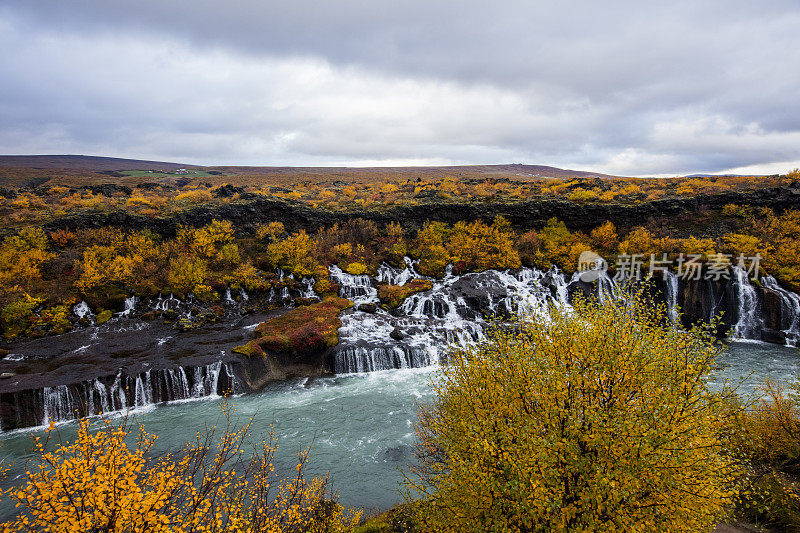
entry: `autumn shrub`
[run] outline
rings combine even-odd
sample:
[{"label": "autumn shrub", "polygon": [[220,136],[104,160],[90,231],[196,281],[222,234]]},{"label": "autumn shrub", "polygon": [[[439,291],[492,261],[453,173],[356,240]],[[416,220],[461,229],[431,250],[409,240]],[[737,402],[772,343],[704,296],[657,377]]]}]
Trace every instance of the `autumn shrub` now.
[{"label": "autumn shrub", "polygon": [[54,255],[48,251],[47,235],[39,228],[25,228],[16,235],[5,238],[0,246],[0,294],[11,287],[18,286],[24,289],[29,290],[42,279],[40,265]]},{"label": "autumn shrub", "polygon": [[797,260],[800,255],[800,209],[789,209],[780,214],[776,214],[773,210],[764,208],[749,221],[748,233],[758,237],[761,242],[759,251],[763,257],[763,266],[771,273],[780,279],[788,283],[795,289],[800,290],[800,270]]},{"label": "autumn shrub", "polygon": [[305,478],[309,449],[299,453],[295,474],[283,479],[275,473],[273,457],[277,446],[274,434],[267,437],[248,455],[244,453],[245,442],[251,433],[252,422],[238,427],[231,418],[227,404],[222,422],[201,432],[178,452],[154,457],[151,451],[157,437],[133,428],[127,419],[116,425],[106,419],[93,429],[87,419],[81,420],[77,435],[72,442],[58,442],[52,427],[44,440],[36,439],[34,449],[35,463],[24,476],[21,486],[5,491],[23,512],[0,527],[5,532],[156,532],[185,533],[338,532],[351,531],[360,515],[343,508],[327,487],[327,478],[321,477]]},{"label": "autumn shrub", "polygon": [[421,258],[418,267],[421,274],[435,276],[442,275],[447,264],[457,265],[459,271],[478,271],[492,268],[501,269],[511,269],[521,267],[521,259],[515,247],[515,236],[507,220],[498,215],[490,226],[482,221],[458,222],[452,226],[438,221],[428,221],[417,234],[413,248],[414,256]]},{"label": "autumn shrub", "polygon": [[203,259],[191,257],[175,257],[170,262],[168,280],[171,286],[181,292],[191,292],[197,285],[202,285],[206,277],[207,271],[207,264]]},{"label": "autumn shrub", "polygon": [[777,464],[800,471],[800,389],[797,384],[789,389],[769,379],[757,391],[764,395],[749,409],[742,411],[738,419],[737,444],[749,459],[761,463]]},{"label": "autumn shrub", "polygon": [[172,199],[176,204],[191,205],[209,202],[213,200],[212,194],[208,190],[193,189],[178,194]]},{"label": "autumn shrub", "polygon": [[362,275],[368,273],[368,266],[360,262],[353,262],[348,264],[346,268],[346,272],[353,275]]},{"label": "autumn shrub", "polygon": [[427,531],[710,531],[733,499],[732,482],[737,468],[733,459],[724,453],[727,412],[724,395],[711,391],[705,381],[718,352],[710,335],[697,330],[683,331],[665,327],[665,311],[636,294],[627,302],[611,299],[604,303],[577,301],[574,310],[552,308],[550,321],[520,320],[511,327],[494,327],[483,344],[450,352],[449,361],[432,384],[437,396],[432,405],[420,407],[417,431],[419,464],[405,480],[408,493],[422,498],[418,517]]},{"label": "autumn shrub", "polygon": [[736,510],[747,520],[783,530],[800,531],[800,489],[797,485],[797,477],[800,473],[800,383],[787,387],[768,379],[757,391],[763,396],[748,408],[737,409],[731,433],[732,447],[741,459],[746,461],[747,469],[741,480],[742,487],[736,501]]},{"label": "autumn shrub", "polygon": [[313,256],[316,246],[314,242],[305,231],[302,230],[283,239],[273,241],[268,244],[266,251],[267,260],[274,266],[301,276],[309,276],[314,273],[317,263]]},{"label": "autumn shrub", "polygon": [[599,199],[599,193],[594,190],[579,189],[575,190],[568,195],[568,199],[575,202],[590,202],[595,201]]},{"label": "autumn shrub", "polygon": [[28,327],[30,320],[29,320],[35,308],[41,304],[44,300],[43,298],[36,298],[26,293],[22,293],[9,303],[3,307],[0,313],[0,319],[2,319],[3,332],[6,337],[13,337],[22,333]]}]

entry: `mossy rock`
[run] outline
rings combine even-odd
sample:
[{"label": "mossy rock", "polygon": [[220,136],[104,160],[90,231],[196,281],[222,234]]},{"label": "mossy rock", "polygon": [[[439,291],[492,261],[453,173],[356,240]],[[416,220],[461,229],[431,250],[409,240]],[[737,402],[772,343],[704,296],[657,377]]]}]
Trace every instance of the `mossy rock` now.
[{"label": "mossy rock", "polygon": [[232,348],[232,352],[244,355],[247,357],[260,356],[264,357],[264,353],[259,345],[257,340],[253,340],[244,345],[239,346]]},{"label": "mossy rock", "polygon": [[414,293],[423,292],[432,288],[432,281],[423,279],[415,279],[402,286],[396,285],[382,284],[378,286],[378,296],[381,302],[391,308],[398,308],[406,298]]},{"label": "mossy rock", "polygon": [[101,325],[111,319],[113,315],[112,311],[107,309],[101,311],[98,313],[95,321],[97,325]]},{"label": "mossy rock", "polygon": [[341,326],[339,315],[343,310],[352,307],[352,301],[334,296],[310,305],[297,307],[284,314],[261,323],[255,330],[257,338],[243,346],[237,347],[234,351],[243,355],[250,356],[267,351],[297,355],[320,353],[339,344],[338,330]]}]

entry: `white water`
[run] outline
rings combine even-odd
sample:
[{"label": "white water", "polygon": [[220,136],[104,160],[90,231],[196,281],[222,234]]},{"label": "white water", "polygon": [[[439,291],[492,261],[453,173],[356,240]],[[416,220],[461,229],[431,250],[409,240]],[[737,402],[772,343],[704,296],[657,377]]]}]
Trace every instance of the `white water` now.
[{"label": "white water", "polygon": [[776,292],[781,296],[783,321],[782,326],[785,326],[782,330],[786,336],[787,345],[792,346],[797,346],[800,339],[800,296],[779,286],[776,280],[771,276],[766,276],[761,279],[762,286]]},{"label": "white water", "polygon": [[119,314],[122,316],[129,316],[134,310],[138,299],[134,296],[132,296],[124,300],[124,310]]},{"label": "white water", "polygon": [[339,296],[352,300],[356,306],[365,303],[374,303],[378,302],[377,289],[373,286],[371,278],[367,275],[353,275],[343,271],[336,265],[332,265],[329,269],[329,273],[331,280],[340,285]]},{"label": "white water", "polygon": [[301,291],[301,297],[306,298],[313,298],[317,297],[317,296],[313,288],[316,282],[315,278],[311,277],[306,277],[301,280],[301,284],[302,288]]},{"label": "white water", "polygon": [[72,310],[77,317],[81,319],[85,318],[90,318],[94,316],[89,306],[85,301],[81,301],[81,302],[75,305]]},{"label": "white water", "polygon": [[397,368],[420,367],[439,363],[447,345],[466,346],[482,339],[488,319],[495,316],[522,314],[546,320],[549,305],[569,306],[567,299],[567,285],[562,274],[555,269],[545,273],[537,270],[525,269],[515,272],[490,270],[456,277],[450,269],[443,279],[435,280],[430,290],[409,296],[395,313],[380,308],[374,313],[357,311],[358,303],[377,302],[377,282],[404,284],[418,276],[411,261],[407,259],[405,269],[399,270],[383,264],[374,283],[368,276],[355,276],[343,272],[337,267],[331,267],[331,278],[340,285],[340,296],[354,300],[357,309],[344,313],[339,334],[340,343],[335,352],[335,371],[344,373],[353,372],[367,372]]},{"label": "white water", "polygon": [[[125,377],[120,370],[111,384],[105,384],[100,378],[69,386],[63,385],[42,388],[39,392],[41,404],[43,408],[40,426],[47,426],[51,423],[62,423],[71,421],[82,416],[89,416],[122,414],[130,410],[138,411],[149,410],[160,403],[182,401],[193,399],[212,399],[220,397],[220,376],[223,369],[232,386],[234,393],[238,390],[232,367],[229,363],[219,361],[203,367],[194,367],[191,381],[185,369],[181,367],[156,370],[148,370],[133,377]],[[126,389],[132,393],[132,402],[129,404]]]},{"label": "white water", "polygon": [[733,327],[732,333],[733,337],[741,339],[747,339],[760,338],[761,323],[759,313],[759,302],[757,292],[749,280],[746,271],[740,267],[734,265],[731,269],[731,286],[734,290],[736,301],[738,308],[737,322]]},{"label": "white water", "polygon": [[676,325],[679,323],[679,316],[677,307],[678,289],[678,283],[679,279],[677,275],[668,270],[664,270],[663,273],[665,286],[667,311],[671,322]]}]

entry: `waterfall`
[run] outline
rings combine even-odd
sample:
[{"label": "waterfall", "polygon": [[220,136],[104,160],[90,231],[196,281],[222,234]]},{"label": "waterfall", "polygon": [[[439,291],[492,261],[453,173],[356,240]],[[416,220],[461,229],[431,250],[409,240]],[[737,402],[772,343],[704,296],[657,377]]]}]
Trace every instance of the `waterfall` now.
[{"label": "waterfall", "polygon": [[79,303],[74,305],[72,310],[75,315],[80,319],[93,317],[95,315],[91,311],[88,305],[84,300]]},{"label": "waterfall", "polygon": [[230,304],[231,305],[236,303],[234,299],[232,297],[230,288],[228,287],[226,290],[224,298],[226,304]]},{"label": "waterfall", "polygon": [[168,298],[164,299],[160,293],[158,298],[153,304],[153,309],[160,311],[165,311],[177,308],[181,303],[179,299],[175,298],[173,294],[171,293]]},{"label": "waterfall", "polygon": [[428,351],[421,347],[393,346],[395,347],[357,347],[345,348],[337,354],[335,370],[338,373],[368,372],[394,368],[413,368],[431,365],[430,355]]},{"label": "waterfall", "polygon": [[121,370],[120,370],[115,377],[111,387],[109,396],[111,401],[112,410],[122,410],[128,405],[127,398],[124,387],[122,385],[123,376]]},{"label": "waterfall", "polygon": [[301,283],[302,288],[301,291],[301,297],[306,298],[316,298],[317,296],[313,288],[316,282],[315,278],[312,277],[302,278]]},{"label": "waterfall", "polygon": [[79,411],[76,407],[68,387],[63,385],[52,387],[45,387],[42,389],[43,401],[43,414],[42,425],[45,426],[51,423],[59,422],[76,418]]},{"label": "waterfall", "polygon": [[771,276],[766,276],[761,278],[761,285],[765,288],[773,291],[779,295],[781,299],[781,322],[780,326],[786,337],[786,344],[792,346],[797,346],[800,336],[800,296],[779,286],[777,280]]},{"label": "waterfall", "polygon": [[124,300],[124,310],[119,314],[122,316],[129,316],[135,309],[137,299],[134,295],[129,297]]},{"label": "waterfall", "polygon": [[760,339],[761,321],[759,315],[759,309],[757,293],[747,277],[747,272],[742,268],[734,265],[731,269],[732,276],[730,282],[734,291],[734,296],[737,307],[737,321],[733,328],[733,337],[740,339]]},{"label": "waterfall", "polygon": [[663,272],[663,278],[665,285],[665,295],[668,315],[671,322],[677,325],[679,322],[679,318],[677,306],[678,290],[678,283],[679,279],[676,274],[666,269]]},{"label": "waterfall", "polygon": [[86,396],[88,399],[87,404],[88,416],[93,416],[106,413],[113,410],[111,403],[111,397],[108,390],[105,385],[102,384],[99,379],[94,379],[87,387]]},{"label": "waterfall", "polygon": [[416,273],[415,266],[416,262],[407,257],[403,258],[405,266],[402,270],[392,267],[385,263],[380,266],[377,273],[376,280],[379,283],[389,283],[387,284],[402,286],[413,279],[423,277]]},{"label": "waterfall", "polygon": [[[451,269],[447,269],[445,277],[434,282],[430,290],[410,295],[396,311],[389,312],[379,307],[373,314],[354,310],[341,315],[342,326],[339,330],[340,343],[334,351],[334,368],[336,372],[364,372],[394,368],[416,367],[439,363],[448,346],[467,347],[485,338],[484,329],[488,323],[484,316],[505,316],[519,313],[539,319],[547,319],[550,305],[568,306],[566,284],[563,276],[555,269],[546,273],[531,269],[522,269],[516,272],[491,270],[454,277]],[[357,302],[374,298],[374,289],[367,276],[353,276],[337,270],[332,270],[332,277],[341,284],[340,294]],[[413,264],[407,265],[403,272],[383,264],[375,281],[396,284],[408,280]]]},{"label": "waterfall", "polygon": [[329,269],[330,278],[340,286],[339,295],[344,298],[354,301],[356,306],[362,303],[373,303],[378,301],[377,294],[377,289],[373,287],[371,278],[367,275],[354,275],[344,272],[336,265],[332,265]]},{"label": "waterfall", "polygon": [[602,271],[597,281],[597,298],[600,303],[605,303],[610,298],[615,298],[617,286],[613,279],[608,276],[607,272]]},{"label": "waterfall", "polygon": [[204,388],[208,396],[218,396],[218,384],[220,373],[222,369],[222,362],[218,362],[206,367],[206,374],[204,382]]},{"label": "waterfall", "polygon": [[[239,389],[231,363],[218,362],[203,366],[184,368],[151,369],[134,376],[126,376],[120,371],[113,377],[92,379],[75,384],[31,389],[5,394],[10,395],[15,405],[23,404],[30,405],[34,412],[25,414],[18,409],[7,414],[0,421],[0,427],[11,428],[41,425],[47,425],[53,422],[63,422],[86,416],[95,416],[135,409],[150,407],[160,403],[197,398],[215,398],[230,392],[235,392]],[[38,406],[39,414],[34,413]]]},{"label": "waterfall", "polygon": [[135,387],[134,406],[137,408],[153,405],[151,381],[150,378],[150,372],[149,370],[141,374],[136,377]]}]

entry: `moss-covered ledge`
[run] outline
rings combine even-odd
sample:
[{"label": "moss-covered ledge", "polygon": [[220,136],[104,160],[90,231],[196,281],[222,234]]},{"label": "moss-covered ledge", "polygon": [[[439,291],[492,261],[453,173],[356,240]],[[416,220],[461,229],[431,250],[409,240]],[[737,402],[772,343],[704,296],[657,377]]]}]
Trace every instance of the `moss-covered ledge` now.
[{"label": "moss-covered ledge", "polygon": [[396,285],[382,284],[378,286],[378,297],[382,303],[392,308],[399,307],[407,297],[415,293],[432,289],[432,281],[424,279],[415,279],[404,285]]},{"label": "moss-covered ledge", "polygon": [[250,357],[255,356],[265,357],[267,352],[286,354],[298,357],[322,353],[338,344],[338,330],[341,326],[339,315],[343,310],[352,307],[352,301],[334,296],[330,296],[317,303],[295,308],[284,314],[261,323],[255,330],[256,338],[244,345],[233,348],[234,352]]}]

